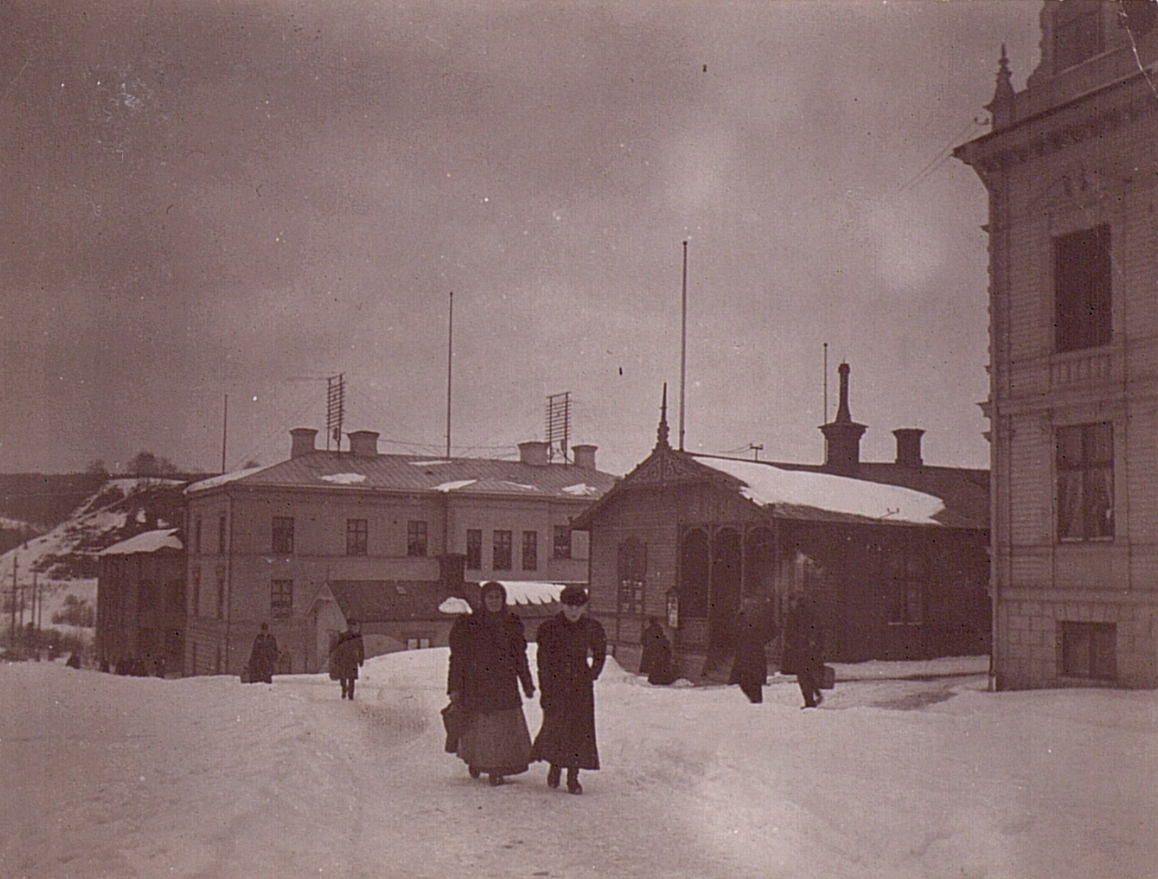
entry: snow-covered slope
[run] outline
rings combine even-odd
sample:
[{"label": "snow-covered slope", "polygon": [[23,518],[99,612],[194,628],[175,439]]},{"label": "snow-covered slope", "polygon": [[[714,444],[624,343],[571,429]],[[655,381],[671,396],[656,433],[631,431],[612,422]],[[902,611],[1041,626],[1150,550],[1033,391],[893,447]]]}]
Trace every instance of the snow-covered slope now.
[{"label": "snow-covered slope", "polygon": [[[95,610],[99,553],[110,546],[142,532],[160,528],[179,527],[182,523],[184,500],[182,495],[183,481],[157,478],[112,478],[77,508],[73,514],[50,531],[0,555],[0,591],[8,602],[15,570],[17,585],[24,587],[25,621],[31,614],[33,580],[44,595],[43,626],[50,627],[53,614],[60,611],[69,595],[86,602]],[[58,626],[69,631],[77,631],[71,627]]]}]

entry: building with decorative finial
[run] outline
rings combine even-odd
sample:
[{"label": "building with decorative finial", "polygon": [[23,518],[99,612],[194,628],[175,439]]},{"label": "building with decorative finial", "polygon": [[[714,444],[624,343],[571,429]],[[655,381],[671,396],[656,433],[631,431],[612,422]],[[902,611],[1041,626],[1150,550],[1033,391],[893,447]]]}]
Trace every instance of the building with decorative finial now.
[{"label": "building with decorative finial", "polygon": [[992,667],[998,689],[1086,685],[1158,687],[1158,332],[1156,192],[1158,161],[1158,9],[1154,2],[1048,1],[1041,6],[1041,60],[1021,91],[1014,90],[1005,48],[1001,51],[989,133],[957,148],[954,155],[975,170],[989,194],[990,392],[983,407],[990,422],[992,493],[992,586],[995,622]]},{"label": "building with decorative finial", "polygon": [[990,614],[988,591],[988,474],[984,471],[926,465],[922,457],[920,428],[896,429],[897,457],[892,463],[862,462],[858,445],[867,427],[852,420],[849,403],[849,366],[842,363],[840,403],[835,420],[820,427],[825,439],[825,464],[813,465],[743,460],[682,452],[669,446],[665,387],[655,447],[649,456],[575,520],[574,526],[589,531],[589,583],[592,611],[603,622],[620,663],[633,670],[639,661],[641,633],[650,616],[663,622],[673,644],[676,662],[685,678],[711,675],[730,651],[730,625],[744,598],[756,598],[779,623],[789,593],[812,594],[826,619],[828,657],[836,662],[985,654],[989,646]]}]

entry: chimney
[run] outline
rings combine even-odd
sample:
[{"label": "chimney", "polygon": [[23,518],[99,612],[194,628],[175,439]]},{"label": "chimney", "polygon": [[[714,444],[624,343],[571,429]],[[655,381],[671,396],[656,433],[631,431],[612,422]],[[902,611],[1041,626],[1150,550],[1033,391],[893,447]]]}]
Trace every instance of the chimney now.
[{"label": "chimney", "polygon": [[355,456],[364,457],[374,457],[378,455],[377,444],[379,433],[375,431],[361,430],[348,433],[350,450]]},{"label": "chimney", "polygon": [[595,470],[596,466],[595,458],[597,446],[588,444],[580,444],[572,446],[572,450],[574,459],[574,465],[581,468]]},{"label": "chimney", "polygon": [[909,467],[919,467],[923,466],[921,451],[921,437],[925,431],[917,428],[902,428],[892,431],[896,439],[896,464]]},{"label": "chimney", "polygon": [[867,427],[852,420],[849,405],[849,366],[846,362],[840,364],[838,369],[840,380],[840,392],[838,409],[834,421],[820,427],[826,441],[825,469],[841,475],[855,475],[859,467],[859,442]]},{"label": "chimney", "polygon": [[543,441],[529,441],[518,444],[521,463],[536,466],[545,466],[549,464],[548,452],[549,444]]},{"label": "chimney", "polygon": [[315,452],[315,440],[318,430],[310,428],[296,428],[290,430],[291,438],[291,459]]}]

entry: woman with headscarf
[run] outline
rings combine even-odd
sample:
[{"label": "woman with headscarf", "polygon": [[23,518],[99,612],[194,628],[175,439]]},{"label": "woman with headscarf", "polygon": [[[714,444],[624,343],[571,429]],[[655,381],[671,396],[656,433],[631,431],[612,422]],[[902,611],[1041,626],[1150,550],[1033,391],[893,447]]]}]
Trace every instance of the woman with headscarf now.
[{"label": "woman with headscarf", "polygon": [[506,609],[506,591],[501,584],[491,581],[483,584],[479,611],[460,619],[451,629],[448,692],[451,702],[466,714],[465,727],[458,739],[457,754],[468,766],[472,778],[487,773],[491,785],[502,785],[506,777],[527,771],[530,761],[531,742],[519,692],[519,684],[528,698],[533,698],[535,690],[526,655],[526,643],[522,621]]},{"label": "woman with headscarf", "polygon": [[547,779],[548,787],[559,787],[562,767],[567,769],[567,790],[573,794],[582,794],[582,787],[578,779],[579,769],[599,770],[594,713],[594,682],[602,671],[606,657],[606,635],[601,623],[585,614],[588,598],[586,591],[579,586],[566,586],[560,595],[562,611],[539,627],[537,635],[537,658],[543,715],[542,727],[533,745],[532,759],[547,761],[550,765]]}]

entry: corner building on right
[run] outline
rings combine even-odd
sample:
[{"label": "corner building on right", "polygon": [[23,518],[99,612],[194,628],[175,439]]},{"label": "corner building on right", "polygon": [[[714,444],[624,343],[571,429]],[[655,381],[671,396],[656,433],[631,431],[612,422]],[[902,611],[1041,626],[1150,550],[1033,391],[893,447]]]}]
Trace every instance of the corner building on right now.
[{"label": "corner building on right", "polygon": [[984,406],[991,428],[991,581],[994,606],[993,671],[998,689],[1079,686],[1157,687],[1158,677],[1158,239],[1155,233],[1158,169],[1158,10],[1152,1],[1093,2],[1089,0],[1046,0],[1041,13],[1041,61],[1021,92],[1014,91],[1003,47],[993,102],[991,132],[959,147],[954,155],[975,170],[989,194],[990,394]]}]

